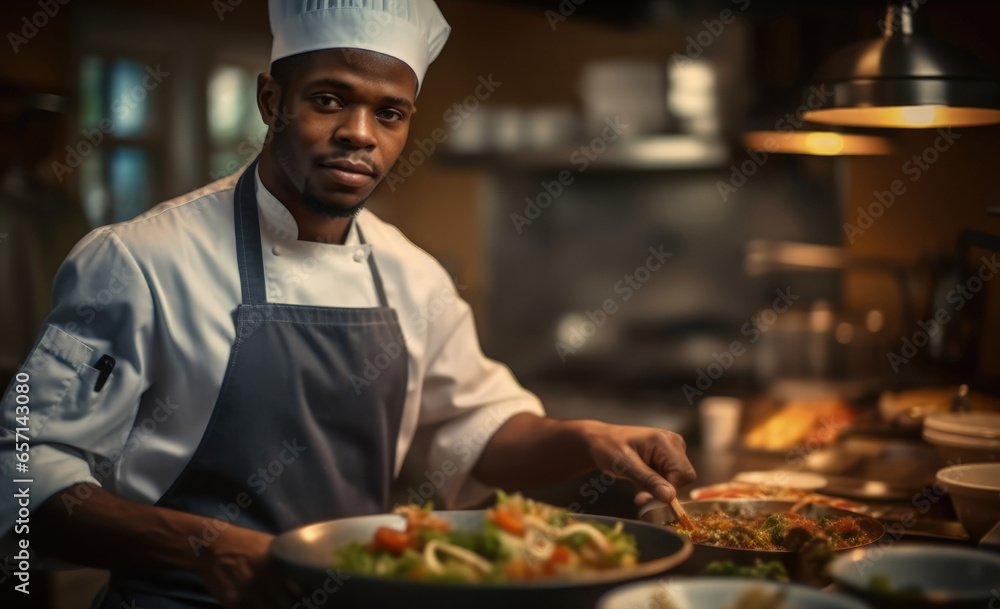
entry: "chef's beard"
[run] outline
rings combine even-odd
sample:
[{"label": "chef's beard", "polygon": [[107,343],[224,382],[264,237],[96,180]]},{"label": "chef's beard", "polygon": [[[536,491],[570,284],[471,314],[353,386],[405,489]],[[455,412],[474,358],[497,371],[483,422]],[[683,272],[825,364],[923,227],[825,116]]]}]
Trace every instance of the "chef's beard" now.
[{"label": "chef's beard", "polygon": [[327,204],[312,192],[310,181],[306,178],[301,197],[304,207],[311,212],[329,218],[341,218],[356,217],[362,210],[368,198],[363,199],[358,203],[348,208]]}]

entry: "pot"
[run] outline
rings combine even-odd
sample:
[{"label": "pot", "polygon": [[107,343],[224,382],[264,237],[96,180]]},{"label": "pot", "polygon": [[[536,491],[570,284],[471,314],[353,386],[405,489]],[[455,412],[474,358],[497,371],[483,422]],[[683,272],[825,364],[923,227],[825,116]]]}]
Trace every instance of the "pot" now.
[{"label": "pot", "polygon": [[[732,548],[696,543],[691,558],[686,561],[680,572],[691,574],[701,574],[710,563],[717,561],[730,561],[741,566],[753,566],[757,560],[764,562],[778,561],[784,566],[792,580],[820,584],[828,581],[823,571],[830,556],[826,556],[824,560],[815,559],[814,545],[806,543],[799,551],[781,550],[776,551]],[[720,511],[729,514],[753,517],[762,515],[781,514],[790,511],[796,504],[789,501],[781,501],[750,499],[719,499],[713,500],[690,501],[681,503],[690,517]],[[873,518],[845,510],[818,504],[807,504],[796,512],[809,518],[820,518],[853,517],[861,529],[873,537],[871,542],[848,547],[832,552],[837,555],[874,544],[886,533],[884,525]],[[661,504],[644,510],[640,516],[641,520],[670,527],[677,519],[668,505]]]}]

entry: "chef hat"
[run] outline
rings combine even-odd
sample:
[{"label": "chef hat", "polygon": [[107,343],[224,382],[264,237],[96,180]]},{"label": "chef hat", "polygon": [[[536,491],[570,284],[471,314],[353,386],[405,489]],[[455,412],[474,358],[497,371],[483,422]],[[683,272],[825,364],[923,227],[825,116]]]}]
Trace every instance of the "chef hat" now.
[{"label": "chef hat", "polygon": [[433,0],[269,0],[269,14],[273,40],[271,62],[296,54],[325,49],[340,48],[355,48],[386,54],[406,63],[416,75],[419,89],[428,66],[438,56],[446,41],[451,29]]}]

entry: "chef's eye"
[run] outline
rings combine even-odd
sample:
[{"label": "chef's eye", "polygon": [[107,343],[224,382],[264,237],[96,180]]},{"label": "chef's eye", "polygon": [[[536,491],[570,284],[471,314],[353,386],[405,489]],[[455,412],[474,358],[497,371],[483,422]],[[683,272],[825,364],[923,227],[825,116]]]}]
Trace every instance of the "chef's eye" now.
[{"label": "chef's eye", "polygon": [[383,110],[379,112],[377,116],[382,120],[388,122],[396,122],[404,120],[406,118],[404,114],[400,111],[393,109],[389,108]]},{"label": "chef's eye", "polygon": [[334,108],[338,109],[342,107],[339,100],[335,96],[319,94],[312,96],[312,100],[318,105],[325,108]]}]

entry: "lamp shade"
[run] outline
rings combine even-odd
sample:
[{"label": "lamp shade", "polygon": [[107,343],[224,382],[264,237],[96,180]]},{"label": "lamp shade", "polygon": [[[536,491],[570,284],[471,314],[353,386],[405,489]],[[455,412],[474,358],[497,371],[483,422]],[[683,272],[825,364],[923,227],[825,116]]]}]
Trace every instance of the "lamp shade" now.
[{"label": "lamp shade", "polygon": [[815,88],[823,92],[821,105],[804,113],[802,117],[813,122],[845,126],[915,128],[962,127],[1000,123],[1000,79],[986,64],[966,49],[930,36],[926,13],[915,12],[909,3],[901,5],[890,4],[887,11],[884,37],[853,44],[835,53],[821,70]]}]

